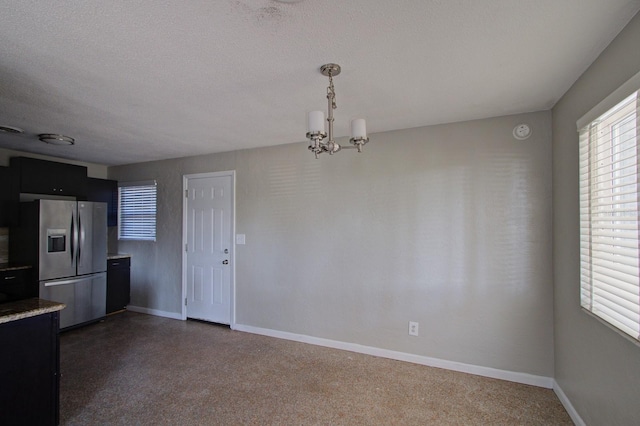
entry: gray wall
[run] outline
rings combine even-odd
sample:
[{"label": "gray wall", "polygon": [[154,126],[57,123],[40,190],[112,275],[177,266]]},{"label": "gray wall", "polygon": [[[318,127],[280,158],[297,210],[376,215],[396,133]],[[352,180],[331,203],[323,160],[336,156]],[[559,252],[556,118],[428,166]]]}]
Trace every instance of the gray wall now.
[{"label": "gray wall", "polygon": [[578,136],[575,121],[640,70],[640,15],[637,15],[556,105],[553,110],[553,202],[555,307],[555,379],[585,422],[591,425],[624,425],[637,424],[640,417],[640,347],[624,338],[581,310],[579,302],[579,251]]},{"label": "gray wall", "polygon": [[[237,246],[237,323],[241,324],[405,352],[413,354],[549,377],[553,376],[553,300],[551,245],[551,112],[535,113],[374,134],[361,156],[350,150],[315,160],[304,143],[108,168],[110,178],[126,181],[158,179],[158,242],[119,242],[118,250],[132,254],[132,305],[174,313],[181,313],[182,174],[229,170],[237,171],[237,232],[246,234],[247,244]],[[514,140],[511,129],[521,121],[531,124],[534,134],[527,142]],[[420,337],[407,336],[408,320],[420,322]]]}]

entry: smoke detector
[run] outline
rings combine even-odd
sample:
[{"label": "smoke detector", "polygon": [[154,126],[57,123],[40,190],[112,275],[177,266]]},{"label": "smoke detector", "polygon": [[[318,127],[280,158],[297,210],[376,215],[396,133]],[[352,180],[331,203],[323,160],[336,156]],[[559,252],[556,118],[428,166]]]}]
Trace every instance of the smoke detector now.
[{"label": "smoke detector", "polygon": [[518,140],[523,140],[528,139],[531,135],[532,131],[529,125],[522,123],[524,124],[518,124],[513,130],[513,136]]}]

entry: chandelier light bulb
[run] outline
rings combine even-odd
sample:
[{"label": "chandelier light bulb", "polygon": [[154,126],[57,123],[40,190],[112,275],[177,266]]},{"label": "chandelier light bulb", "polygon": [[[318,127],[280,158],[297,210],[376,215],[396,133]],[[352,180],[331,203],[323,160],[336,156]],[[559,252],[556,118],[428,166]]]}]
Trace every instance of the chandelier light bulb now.
[{"label": "chandelier light bulb", "polygon": [[357,119],[353,119],[351,122],[351,132],[352,138],[363,138],[363,139],[367,137],[366,128],[366,123],[365,119],[359,118]]},{"label": "chandelier light bulb", "polygon": [[312,133],[325,132],[325,122],[324,113],[321,111],[311,111],[308,115],[308,131]]}]

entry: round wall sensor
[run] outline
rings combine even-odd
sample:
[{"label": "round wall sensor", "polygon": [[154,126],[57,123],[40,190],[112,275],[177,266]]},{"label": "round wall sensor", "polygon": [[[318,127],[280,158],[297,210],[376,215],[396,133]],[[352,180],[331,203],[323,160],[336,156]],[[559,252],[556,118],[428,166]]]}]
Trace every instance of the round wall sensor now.
[{"label": "round wall sensor", "polygon": [[524,140],[530,137],[532,132],[530,127],[526,124],[518,124],[513,130],[513,135],[516,139],[520,140]]}]

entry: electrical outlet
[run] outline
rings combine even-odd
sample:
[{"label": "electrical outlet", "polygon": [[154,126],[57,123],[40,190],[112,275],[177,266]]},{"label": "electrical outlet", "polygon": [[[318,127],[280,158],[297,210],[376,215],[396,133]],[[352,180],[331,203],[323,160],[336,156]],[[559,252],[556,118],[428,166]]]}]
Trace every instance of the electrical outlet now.
[{"label": "electrical outlet", "polygon": [[410,321],[409,324],[409,329],[408,331],[409,335],[414,336],[418,336],[419,334],[419,323],[417,322]]}]

